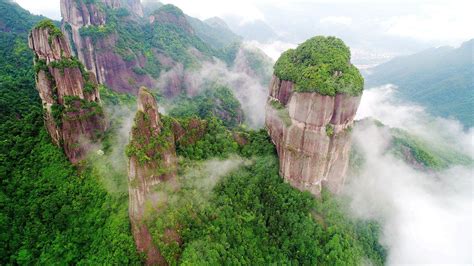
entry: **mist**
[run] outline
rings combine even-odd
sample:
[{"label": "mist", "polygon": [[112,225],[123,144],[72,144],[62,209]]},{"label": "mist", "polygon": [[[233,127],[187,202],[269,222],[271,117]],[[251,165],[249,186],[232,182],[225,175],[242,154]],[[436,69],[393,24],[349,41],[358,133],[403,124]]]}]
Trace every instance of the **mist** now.
[{"label": "mist", "polygon": [[[387,264],[391,265],[408,264],[472,264],[473,244],[472,246],[473,234],[472,228],[473,216],[472,210],[473,202],[473,165],[456,165],[438,172],[417,170],[409,164],[387,152],[391,139],[390,134],[383,128],[373,125],[355,126],[353,133],[353,143],[366,159],[364,165],[357,175],[349,177],[348,183],[344,189],[344,194],[350,198],[350,213],[357,218],[378,220],[382,227],[382,236],[380,241],[388,250]],[[388,85],[383,87],[369,89],[364,92],[357,118],[372,117],[389,126],[402,128],[428,141],[432,145],[447,145],[456,150],[472,157],[473,145],[473,129],[463,130],[459,122],[430,116],[419,106],[398,103],[393,95],[396,90],[394,86]]]},{"label": "mist", "polygon": [[404,129],[427,140],[437,144],[445,144],[452,148],[474,157],[474,149],[473,144],[474,132],[474,128],[465,129],[463,125],[457,120],[431,116],[422,106],[404,101],[400,100],[396,94],[398,88],[394,85],[389,84],[377,88],[365,89],[355,120],[359,120],[368,117],[376,119],[389,126]]},{"label": "mist", "polygon": [[129,142],[131,129],[133,125],[136,112],[136,106],[118,105],[104,105],[108,119],[111,121],[107,140],[102,143],[102,147],[97,147],[94,153],[90,154],[89,159],[94,171],[109,193],[128,193],[128,179],[127,175],[128,171],[128,159],[125,153],[125,147]]},{"label": "mist", "polygon": [[237,170],[241,166],[249,164],[251,162],[235,155],[225,159],[221,159],[217,158],[211,159],[201,162],[186,170],[184,175],[182,178],[182,183],[189,188],[196,189],[199,193],[200,200],[207,200],[210,196],[214,188],[219,182],[223,178],[233,171]]},{"label": "mist", "polygon": [[157,88],[161,89],[173,85],[169,83],[178,78],[184,79],[184,86],[188,96],[194,96],[204,89],[209,88],[211,84],[215,84],[224,85],[228,87],[233,91],[234,95],[240,103],[245,116],[245,123],[252,128],[262,128],[265,120],[265,105],[268,94],[268,90],[267,85],[263,84],[258,77],[251,75],[252,71],[243,67],[239,62],[245,61],[243,53],[239,51],[234,61],[236,66],[228,67],[227,64],[216,58],[211,61],[206,61],[202,63],[199,69],[191,70],[184,69],[180,64],[170,70],[162,73],[156,85]]}]

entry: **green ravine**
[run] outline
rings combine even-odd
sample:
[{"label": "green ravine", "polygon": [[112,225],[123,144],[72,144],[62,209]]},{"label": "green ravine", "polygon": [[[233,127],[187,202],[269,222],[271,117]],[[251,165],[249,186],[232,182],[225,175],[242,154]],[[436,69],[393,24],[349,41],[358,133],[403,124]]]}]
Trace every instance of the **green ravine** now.
[{"label": "green ravine", "polygon": [[[353,220],[342,213],[347,203],[334,198],[327,193],[320,199],[315,199],[308,193],[300,192],[284,182],[279,176],[277,158],[274,148],[266,132],[262,130],[243,132],[250,141],[245,145],[233,151],[218,151],[225,148],[227,144],[217,148],[217,156],[207,157],[213,160],[196,161],[193,154],[181,153],[179,180],[181,189],[177,192],[164,184],[158,188],[159,195],[168,195],[163,202],[159,202],[160,212],[150,210],[147,214],[147,222],[155,242],[169,263],[187,265],[222,264],[267,264],[278,263],[289,264],[356,265],[368,258],[376,265],[382,265],[385,260],[386,250],[378,244],[379,226],[373,222]],[[168,230],[175,230],[180,233],[184,245],[174,241],[161,241]],[[229,173],[219,176],[220,171],[225,172],[225,164],[239,164]],[[215,131],[210,131],[206,134],[213,135]],[[207,164],[211,164],[212,168],[208,170]],[[218,170],[217,165],[223,169]]]},{"label": "green ravine", "polygon": [[351,56],[349,48],[345,45],[343,41],[335,37],[316,36],[299,45],[296,49],[292,49],[288,50],[282,54],[275,64],[274,69],[274,74],[282,80],[286,80],[294,82],[296,92],[316,92],[325,95],[333,96],[337,94],[343,93],[355,96],[361,95],[364,87],[364,81],[358,69],[350,63]]}]

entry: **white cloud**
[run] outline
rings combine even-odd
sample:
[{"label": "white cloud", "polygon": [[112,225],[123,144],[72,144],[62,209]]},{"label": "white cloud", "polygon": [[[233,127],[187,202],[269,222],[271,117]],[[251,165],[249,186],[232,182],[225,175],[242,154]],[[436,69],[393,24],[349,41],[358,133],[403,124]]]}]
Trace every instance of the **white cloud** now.
[{"label": "white cloud", "polygon": [[463,125],[459,121],[437,117],[433,117],[427,114],[422,106],[400,102],[396,96],[397,87],[393,85],[387,85],[382,87],[365,90],[355,119],[362,119],[367,117],[371,117],[379,120],[389,126],[404,129],[412,133],[422,137],[435,143],[449,143],[450,146],[474,157],[474,127],[464,131]]},{"label": "white cloud", "polygon": [[411,14],[393,17],[387,20],[387,33],[392,35],[415,38],[419,40],[441,42],[455,45],[461,41],[474,38],[474,16],[471,15],[474,8],[474,1],[450,1],[442,3],[421,5],[420,10],[416,10]]},{"label": "white cloud", "polygon": [[22,7],[26,9],[32,13],[36,15],[43,15],[52,19],[59,20],[61,20],[60,7],[60,0],[40,0],[42,1],[34,0],[13,0],[16,2]]},{"label": "white cloud", "polygon": [[352,211],[357,217],[378,220],[382,226],[382,233],[380,241],[388,248],[387,265],[414,264],[467,264],[472,263],[472,167],[456,167],[437,173],[426,173],[415,170],[404,162],[383,151],[389,139],[380,128],[374,126],[363,129],[355,129],[354,134],[355,141],[363,148],[362,152],[366,159],[366,165],[359,176],[352,178],[350,184],[345,188],[352,200],[351,206]]},{"label": "white cloud", "polygon": [[[260,20],[266,21],[266,16],[273,10],[287,11],[290,21],[293,11],[301,7],[325,7],[327,11],[318,22],[322,24],[332,25],[336,24],[343,25],[351,25],[359,23],[358,19],[359,15],[351,13],[344,9],[340,9],[341,4],[356,6],[367,6],[367,12],[373,20],[379,22],[372,24],[375,28],[382,27],[385,33],[391,36],[407,37],[426,42],[430,42],[436,45],[446,44],[457,45],[461,42],[474,37],[474,22],[474,18],[471,14],[474,9],[474,1],[468,0],[449,1],[445,0],[420,0],[416,1],[404,0],[387,0],[382,3],[376,0],[297,0],[293,1],[287,0],[248,0],[232,1],[210,0],[191,1],[187,0],[162,0],[166,3],[172,3],[183,9],[189,15],[203,19],[216,16],[236,18],[242,23]],[[34,14],[41,14],[57,20],[61,20],[59,0],[14,0]],[[364,28],[358,29],[355,33],[361,36],[366,32],[373,30],[370,25],[364,25]],[[377,16],[379,10],[390,13]],[[389,12],[383,7],[390,4]],[[280,28],[280,33],[288,29]],[[302,27],[302,25],[294,25],[294,27]]]},{"label": "white cloud", "polygon": [[325,24],[338,24],[347,26],[351,25],[352,21],[352,18],[345,16],[329,16],[320,19],[320,23]]},{"label": "white cloud", "polygon": [[256,41],[249,41],[248,44],[254,46],[258,48],[264,52],[271,58],[275,61],[280,57],[281,53],[289,49],[294,48],[297,46],[296,44],[279,41],[276,41],[268,43],[263,43]]},{"label": "white cloud", "polygon": [[[378,220],[382,227],[382,235],[380,240],[388,249],[387,265],[452,264],[461,264],[472,265],[473,261],[473,226],[473,166],[452,166],[452,168],[437,172],[418,171],[402,160],[385,151],[392,139],[385,129],[374,126],[356,126],[353,135],[354,142],[364,156],[365,162],[360,173],[351,178],[344,190],[351,199],[351,210],[355,217]],[[472,140],[474,135],[473,131],[463,131],[456,121],[430,117],[421,107],[398,102],[394,98],[394,86],[385,86],[364,91],[357,118],[375,117],[385,124],[406,129],[412,134],[423,137],[433,147],[444,145],[452,149],[472,155],[474,149]]]},{"label": "white cloud", "polygon": [[251,22],[258,20],[265,20],[265,17],[263,13],[257,6],[254,1],[246,0],[234,1],[208,0],[200,1],[178,0],[164,0],[162,2],[176,5],[183,10],[187,14],[202,19],[210,18],[215,16],[222,17],[230,16],[239,18],[241,23]]}]

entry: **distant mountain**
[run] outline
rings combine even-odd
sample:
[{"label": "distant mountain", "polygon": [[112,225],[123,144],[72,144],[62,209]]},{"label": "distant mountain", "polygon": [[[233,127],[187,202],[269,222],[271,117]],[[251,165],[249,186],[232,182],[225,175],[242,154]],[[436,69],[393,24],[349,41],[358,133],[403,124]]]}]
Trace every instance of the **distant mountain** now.
[{"label": "distant mountain", "polygon": [[34,24],[45,18],[41,16],[36,16],[31,14],[27,11],[22,8],[14,2],[10,0],[2,0],[0,3],[0,32],[5,33],[11,33],[22,34],[26,35]]},{"label": "distant mountain", "polygon": [[164,4],[158,1],[150,0],[143,0],[145,1],[141,1],[142,6],[144,15],[148,17],[149,16],[155,11],[164,5]]},{"label": "distant mountain", "polygon": [[227,19],[227,23],[232,30],[233,31],[244,38],[246,40],[255,40],[261,42],[266,42],[273,41],[278,39],[278,35],[265,21],[259,20],[254,21],[245,23],[242,24],[240,21],[236,21],[232,19]]},{"label": "distant mountain", "polygon": [[427,107],[428,111],[435,115],[446,117],[453,117],[459,120],[466,126],[470,127],[474,126],[474,84],[473,80],[474,74],[474,38],[462,44],[459,48],[445,47],[435,48],[429,49],[419,53],[408,56],[397,57],[390,61],[373,68],[371,72],[366,75],[366,86],[376,86],[388,83],[396,84],[399,88],[399,96],[404,99],[416,102]]},{"label": "distant mountain", "polygon": [[187,19],[195,31],[196,35],[211,46],[216,49],[221,49],[233,44],[234,43],[240,43],[243,38],[233,33],[224,21],[216,17],[212,18],[202,21],[194,17],[186,16]]}]

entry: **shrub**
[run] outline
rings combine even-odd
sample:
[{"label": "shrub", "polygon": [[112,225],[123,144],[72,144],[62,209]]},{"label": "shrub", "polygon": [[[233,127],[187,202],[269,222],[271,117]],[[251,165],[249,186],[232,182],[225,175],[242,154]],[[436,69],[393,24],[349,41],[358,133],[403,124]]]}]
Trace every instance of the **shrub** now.
[{"label": "shrub", "polygon": [[344,93],[356,96],[361,95],[364,85],[364,80],[357,68],[350,63],[350,50],[340,39],[333,37],[316,36],[299,45],[296,49],[290,49],[283,53],[274,66],[274,74],[282,80],[288,80],[295,83],[295,91],[300,92],[317,92],[323,95],[333,96],[339,93]]}]

